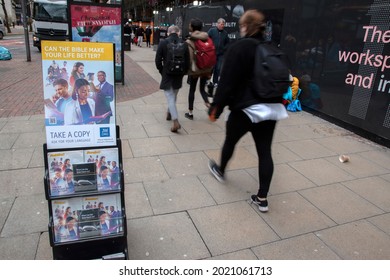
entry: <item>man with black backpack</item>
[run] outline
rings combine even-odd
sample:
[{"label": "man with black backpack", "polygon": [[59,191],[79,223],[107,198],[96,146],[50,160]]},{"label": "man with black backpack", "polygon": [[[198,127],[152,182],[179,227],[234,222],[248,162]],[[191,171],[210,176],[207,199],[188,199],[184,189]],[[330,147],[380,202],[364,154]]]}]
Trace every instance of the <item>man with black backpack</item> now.
[{"label": "man with black backpack", "polygon": [[160,85],[160,89],[163,89],[168,102],[168,110],[166,120],[173,120],[173,125],[170,130],[176,133],[181,126],[178,120],[178,114],[176,106],[176,101],[178,92],[182,85],[183,76],[187,73],[189,66],[189,53],[187,44],[179,37],[180,29],[176,26],[173,25],[168,28],[168,37],[165,39],[160,41],[156,54],[155,61],[156,66],[162,77]]},{"label": "man with black backpack", "polygon": [[[280,58],[282,52],[270,46],[266,46],[263,38],[265,27],[264,16],[261,12],[254,10],[247,10],[239,20],[241,39],[231,44],[226,54],[216,94],[209,110],[210,121],[215,121],[223,111],[225,106],[229,106],[230,112],[226,125],[226,137],[223,145],[220,164],[218,165],[211,159],[209,163],[209,168],[211,172],[218,181],[223,182],[225,178],[225,171],[228,163],[240,138],[250,131],[254,140],[258,156],[258,168],[259,186],[258,193],[251,196],[251,201],[256,204],[261,212],[268,212],[268,206],[267,197],[274,169],[271,147],[276,121],[288,117],[286,110],[282,103],[283,99],[283,93],[287,90],[289,83],[289,69]],[[269,75],[265,75],[264,71],[268,71]]]}]

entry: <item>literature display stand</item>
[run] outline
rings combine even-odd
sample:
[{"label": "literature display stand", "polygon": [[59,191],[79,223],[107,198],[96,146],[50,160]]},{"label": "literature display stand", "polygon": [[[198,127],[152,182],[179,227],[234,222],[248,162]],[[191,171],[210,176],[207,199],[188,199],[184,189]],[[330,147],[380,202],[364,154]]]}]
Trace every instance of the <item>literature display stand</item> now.
[{"label": "literature display stand", "polygon": [[[45,167],[44,182],[49,211],[49,236],[54,259],[127,259],[127,232],[124,193],[124,183],[121,142],[119,136],[119,128],[116,124],[115,63],[115,47],[113,43],[90,42],[86,41],[78,42],[42,41],[42,74],[46,78],[43,82],[43,90],[45,109],[46,142],[43,146]],[[53,57],[63,61],[62,71],[58,71],[60,66]],[[67,63],[73,63],[72,71],[65,70]]]},{"label": "literature display stand", "polygon": [[124,178],[123,174],[121,142],[118,138],[115,146],[56,149],[48,149],[47,144],[43,144],[45,167],[45,174],[44,178],[46,199],[48,200],[49,216],[49,237],[54,259],[127,259],[127,231],[124,196]]}]

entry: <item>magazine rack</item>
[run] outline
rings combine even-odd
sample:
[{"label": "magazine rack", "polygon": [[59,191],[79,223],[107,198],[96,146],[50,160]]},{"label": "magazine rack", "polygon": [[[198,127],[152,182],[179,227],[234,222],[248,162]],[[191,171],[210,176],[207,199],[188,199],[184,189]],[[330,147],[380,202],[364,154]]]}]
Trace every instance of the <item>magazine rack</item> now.
[{"label": "magazine rack", "polygon": [[43,145],[45,168],[44,182],[46,199],[48,200],[49,216],[49,237],[53,252],[53,259],[65,260],[88,259],[127,259],[127,228],[124,195],[124,182],[121,141],[117,139],[116,146],[95,147],[60,149],[47,149],[47,143]]}]

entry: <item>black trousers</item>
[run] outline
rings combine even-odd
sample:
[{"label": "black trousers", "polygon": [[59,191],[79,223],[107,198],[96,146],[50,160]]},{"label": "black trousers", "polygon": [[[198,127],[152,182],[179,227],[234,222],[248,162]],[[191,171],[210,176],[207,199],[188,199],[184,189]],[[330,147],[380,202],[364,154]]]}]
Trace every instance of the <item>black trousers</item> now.
[{"label": "black trousers", "polygon": [[256,148],[258,157],[258,165],[259,187],[257,195],[262,198],[266,198],[270,187],[271,180],[273,175],[274,167],[271,151],[271,147],[276,121],[269,120],[256,123],[252,123],[248,116],[243,111],[239,110],[240,111],[232,111],[229,116],[226,126],[226,136],[222,151],[220,166],[221,173],[224,173],[227,165],[234,152],[235,146],[241,138],[243,136],[249,131],[252,133]]},{"label": "black trousers", "polygon": [[[199,78],[197,77],[192,76],[188,76],[189,81],[190,85],[189,94],[188,96],[189,110],[193,111],[193,108],[195,97],[196,86]],[[207,81],[207,78],[203,77],[200,77],[200,85],[199,85],[201,96],[205,103],[209,103],[207,93],[205,90],[205,86]]]}]

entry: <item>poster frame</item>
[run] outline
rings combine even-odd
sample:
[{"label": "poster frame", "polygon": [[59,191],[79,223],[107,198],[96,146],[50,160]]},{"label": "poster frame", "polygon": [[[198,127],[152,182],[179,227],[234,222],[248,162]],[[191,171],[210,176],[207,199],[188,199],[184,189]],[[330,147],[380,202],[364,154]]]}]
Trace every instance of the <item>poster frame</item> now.
[{"label": "poster frame", "polygon": [[[116,65],[119,63],[115,63],[115,82],[124,84],[124,66],[125,68],[124,59],[124,48],[123,25],[123,10],[124,1],[118,1],[116,0],[112,1],[108,1],[111,3],[98,3],[102,1],[97,1],[87,0],[81,1],[67,0],[68,4],[68,13],[69,23],[68,27],[69,33],[69,40],[74,41],[74,37],[72,13],[72,7],[75,6],[79,6],[79,7],[100,9],[104,10],[104,8],[108,8],[119,9],[119,13],[120,17],[118,21],[119,21],[119,25],[120,29],[118,36],[119,42],[115,44],[115,54],[119,50],[120,66]],[[98,42],[113,42],[107,38],[102,38],[104,39]],[[118,61],[117,57],[114,61]],[[107,25],[102,25],[103,27]]]}]

